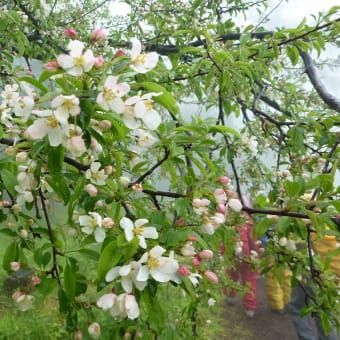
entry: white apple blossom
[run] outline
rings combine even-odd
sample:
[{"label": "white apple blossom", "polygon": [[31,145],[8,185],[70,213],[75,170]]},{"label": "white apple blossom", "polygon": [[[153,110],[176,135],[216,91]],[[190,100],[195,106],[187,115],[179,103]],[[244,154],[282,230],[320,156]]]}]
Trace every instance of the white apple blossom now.
[{"label": "white apple blossom", "polygon": [[17,302],[19,306],[19,310],[22,311],[26,311],[32,308],[33,303],[35,298],[34,297],[34,296],[27,294],[21,294],[15,301]]},{"label": "white apple blossom", "polygon": [[88,333],[94,338],[99,338],[101,333],[101,328],[99,323],[95,322],[91,323],[88,327]]},{"label": "white apple blossom", "polygon": [[93,184],[101,186],[104,185],[107,177],[104,172],[104,169],[100,170],[101,164],[100,162],[93,162],[90,167],[85,173],[85,177],[90,180]]},{"label": "white apple blossom", "polygon": [[65,96],[63,95],[59,95],[52,100],[51,104],[51,108],[54,109],[55,114],[59,117],[59,121],[62,123],[66,124],[68,120],[69,116],[76,116],[80,113],[79,98],[78,98],[74,95]]},{"label": "white apple blossom", "polygon": [[151,98],[155,96],[161,95],[161,93],[148,93],[141,96],[139,95],[128,98],[125,102],[125,109],[123,113],[123,120],[127,127],[131,129],[135,129],[139,127],[143,123],[144,127],[150,130],[155,130],[159,126],[161,122],[161,118],[158,112],[153,109],[153,101]]},{"label": "white apple blossom", "polygon": [[142,265],[139,270],[137,276],[137,281],[147,281],[150,274],[157,282],[167,282],[171,280],[174,273],[176,273],[179,267],[178,262],[174,259],[162,256],[162,255],[166,250],[160,246],[155,246],[148,252],[144,253],[139,262],[146,265]]},{"label": "white apple blossom", "polygon": [[153,239],[157,239],[158,237],[158,233],[155,227],[144,227],[144,225],[148,223],[148,219],[137,219],[134,224],[129,218],[125,217],[123,217],[120,221],[120,225],[121,227],[124,231],[126,239],[130,242],[135,236],[138,237],[140,247],[144,248],[144,250],[147,246],[145,239],[148,238]]},{"label": "white apple blossom", "polygon": [[113,307],[114,304],[116,299],[116,295],[112,293],[107,293],[109,294],[105,294],[98,299],[96,303],[97,306],[105,311],[108,310]]},{"label": "white apple blossom", "polygon": [[192,201],[193,208],[196,214],[200,215],[207,214],[209,210],[208,205],[210,204],[210,200],[203,198],[204,199],[194,198]]},{"label": "white apple blossom", "polygon": [[91,70],[95,62],[95,58],[92,51],[88,49],[83,53],[84,48],[85,46],[83,42],[76,40],[72,40],[68,45],[67,49],[69,50],[69,54],[62,54],[57,57],[58,64],[69,74],[73,76],[81,76],[85,72],[87,72]]},{"label": "white apple blossom", "polygon": [[125,105],[121,97],[127,94],[130,90],[130,86],[126,83],[122,82],[123,83],[118,83],[118,77],[113,76],[109,76],[105,81],[103,89],[103,92],[100,92],[97,97],[97,103],[101,106],[106,110],[111,110],[119,114],[123,113],[125,109]]},{"label": "white apple blossom", "polygon": [[79,218],[79,224],[82,226],[81,231],[89,235],[93,233],[95,238],[96,242],[100,243],[104,241],[106,234],[105,235],[105,230],[102,226],[102,218],[98,213],[94,212],[89,212],[89,214],[87,215],[80,215]]},{"label": "white apple blossom", "polygon": [[133,283],[137,289],[141,291],[146,287],[147,283],[146,281],[137,281],[137,275],[141,265],[139,262],[133,261],[129,264],[124,266],[117,266],[108,271],[105,277],[106,282],[111,282],[115,280],[119,276],[121,276],[121,283],[123,288],[126,293],[131,293],[133,288]]},{"label": "white apple blossom", "polygon": [[181,250],[181,254],[186,257],[191,257],[195,256],[196,252],[191,241],[187,241],[182,247]]},{"label": "white apple blossom", "polygon": [[240,200],[235,198],[231,198],[230,200],[229,198],[228,205],[233,211],[237,212],[241,211],[242,207],[242,204]]},{"label": "white apple blossom", "polygon": [[16,116],[19,117],[25,122],[27,121],[34,107],[35,103],[33,98],[29,96],[23,96],[18,98],[17,98],[14,104],[14,108],[13,109]]},{"label": "white apple blossom", "polygon": [[113,305],[111,309],[110,310],[111,315],[114,317],[119,316],[124,318],[126,317],[132,320],[138,318],[140,312],[139,311],[139,307],[136,300],[134,295],[129,294],[125,293],[123,293],[118,296],[117,296]]},{"label": "white apple blossom", "polygon": [[17,84],[12,84],[14,85],[7,84],[7,86],[6,84],[3,92],[2,90],[1,96],[3,99],[3,103],[4,103],[12,108],[19,98],[19,93],[17,92],[19,88]]},{"label": "white apple blossom", "polygon": [[31,191],[24,188],[19,185],[17,185],[13,188],[18,192],[18,195],[16,199],[16,203],[20,205],[24,205],[27,201],[29,203],[34,201],[32,200],[34,199]]},{"label": "white apple blossom", "polygon": [[39,139],[43,139],[46,135],[51,146],[56,146],[61,145],[65,137],[68,137],[69,133],[69,125],[65,122],[64,118],[59,115],[55,114],[52,110],[37,110],[32,112],[36,115],[45,118],[39,118],[31,125],[26,129],[25,134],[26,137],[34,140]]},{"label": "white apple blossom", "polygon": [[104,310],[104,311],[109,310],[114,318],[118,316],[126,318],[127,317],[133,320],[139,316],[139,308],[134,295],[129,294],[125,293],[118,295],[112,293],[108,293],[99,298],[96,303],[98,307]]},{"label": "white apple blossom", "polygon": [[130,52],[131,61],[132,61],[130,66],[135,72],[140,73],[146,73],[151,70],[157,65],[159,57],[157,53],[155,52],[145,53],[141,53],[142,49],[142,46],[140,41],[136,38],[132,38],[131,40],[132,44],[132,48]]},{"label": "white apple blossom", "polygon": [[243,144],[250,152],[252,156],[256,156],[258,152],[258,141],[257,141],[255,136],[247,137],[248,136],[243,136]]},{"label": "white apple blossom", "polygon": [[64,143],[65,148],[70,152],[76,157],[79,157],[87,150],[86,147],[85,143],[82,137],[80,136],[74,136],[70,138],[65,142]]}]

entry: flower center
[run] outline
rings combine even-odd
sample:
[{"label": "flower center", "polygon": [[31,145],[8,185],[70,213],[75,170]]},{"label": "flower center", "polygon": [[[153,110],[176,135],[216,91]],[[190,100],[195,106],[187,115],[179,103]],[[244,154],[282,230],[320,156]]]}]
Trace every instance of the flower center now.
[{"label": "flower center", "polygon": [[74,105],[71,99],[66,99],[62,105],[64,109],[65,108],[68,112],[69,111],[73,108]]},{"label": "flower center", "polygon": [[144,104],[146,108],[147,112],[148,111],[152,110],[152,102],[154,101],[150,100],[144,100]]},{"label": "flower center", "polygon": [[110,89],[106,87],[104,87],[103,96],[106,101],[109,101],[115,99],[116,96],[114,94],[111,89]]},{"label": "flower center", "polygon": [[150,270],[157,269],[160,265],[160,263],[158,259],[154,257],[152,257],[150,256],[147,262],[147,265]]},{"label": "flower center", "polygon": [[58,123],[57,119],[54,116],[50,115],[52,116],[48,116],[47,119],[46,125],[47,125],[52,128],[56,128],[58,127]]},{"label": "flower center", "polygon": [[74,62],[75,66],[83,66],[85,62],[84,63],[84,59],[83,55],[81,55],[79,56],[74,58]]},{"label": "flower center", "polygon": [[142,234],[144,230],[144,228],[142,227],[137,227],[139,228],[135,228],[134,231],[135,235],[142,235]]},{"label": "flower center", "polygon": [[136,59],[135,58],[134,64],[139,65],[145,64],[146,60],[146,55],[144,54],[139,54]]}]

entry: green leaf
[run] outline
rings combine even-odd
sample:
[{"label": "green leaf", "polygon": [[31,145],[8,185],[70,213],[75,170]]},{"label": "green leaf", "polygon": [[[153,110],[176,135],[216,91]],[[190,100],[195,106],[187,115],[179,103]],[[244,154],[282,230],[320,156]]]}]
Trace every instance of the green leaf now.
[{"label": "green leaf", "polygon": [[17,179],[15,174],[5,169],[2,169],[0,172],[1,178],[3,183],[4,183],[6,190],[8,190],[11,195],[16,196],[17,194],[17,192],[14,187],[18,184]]},{"label": "green leaf", "polygon": [[39,78],[39,82],[42,83],[51,77],[56,75],[61,74],[65,72],[65,71],[61,69],[59,70],[58,70],[54,72],[50,72],[45,70],[41,73]]},{"label": "green leaf", "polygon": [[226,126],[220,125],[215,125],[217,126],[213,126],[209,127],[209,133],[221,133],[222,135],[231,134],[238,138],[240,137],[238,132],[232,128]]},{"label": "green leaf", "polygon": [[48,151],[48,166],[50,174],[54,176],[55,175],[60,175],[60,174],[62,170],[64,159],[64,150],[63,146],[60,145],[56,147],[51,147]]},{"label": "green leaf", "polygon": [[18,79],[19,81],[23,81],[28,83],[39,89],[44,93],[47,93],[48,91],[48,89],[40,82],[34,78],[32,77],[27,76],[23,76]]},{"label": "green leaf", "polygon": [[62,175],[59,176],[48,176],[47,175],[46,180],[48,183],[57,194],[62,198],[65,204],[69,203],[70,195],[69,184]]},{"label": "green leaf", "polygon": [[72,299],[75,297],[76,287],[76,283],[75,276],[73,272],[72,267],[67,264],[65,267],[64,272],[64,283],[65,293],[68,299]]},{"label": "green leaf", "polygon": [[100,256],[98,264],[98,274],[97,272],[98,280],[97,278],[98,283],[101,283],[105,278],[106,273],[119,262],[123,254],[121,250],[122,249],[117,246],[117,240],[113,240],[108,244],[106,246],[101,253]]},{"label": "green leaf", "polygon": [[142,87],[151,92],[162,93],[161,95],[152,97],[153,100],[161,105],[165,108],[170,112],[174,114],[180,113],[179,112],[179,108],[175,99],[174,98],[165,88],[158,84],[150,82],[141,82],[143,83],[138,83],[137,82],[136,87]]},{"label": "green leaf", "polygon": [[77,251],[83,256],[89,259],[94,261],[98,261],[100,257],[99,253],[96,251],[92,249],[90,249],[84,248]]},{"label": "green leaf", "polygon": [[18,261],[19,257],[19,250],[18,246],[16,242],[11,242],[7,248],[3,257],[3,269],[9,272],[11,270],[10,263],[14,261]]},{"label": "green leaf", "polygon": [[272,219],[270,218],[264,218],[259,222],[255,224],[253,232],[256,237],[261,237],[268,231],[270,227],[272,227],[274,223]]},{"label": "green leaf", "polygon": [[288,45],[286,48],[287,55],[291,61],[293,65],[296,65],[298,63],[299,59],[299,53],[298,49],[294,46],[292,46]]},{"label": "green leaf", "polygon": [[298,182],[294,182],[288,181],[285,183],[285,187],[287,194],[291,197],[293,197],[298,195],[301,189],[301,184]]}]

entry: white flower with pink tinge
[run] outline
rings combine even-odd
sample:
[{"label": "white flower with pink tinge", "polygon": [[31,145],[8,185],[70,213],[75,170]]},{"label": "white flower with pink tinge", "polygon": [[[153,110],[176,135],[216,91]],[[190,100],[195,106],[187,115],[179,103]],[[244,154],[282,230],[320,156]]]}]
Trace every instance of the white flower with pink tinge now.
[{"label": "white flower with pink tinge", "polygon": [[144,250],[147,246],[145,239],[147,238],[152,239],[157,239],[158,237],[158,233],[155,227],[149,226],[151,227],[144,227],[144,225],[148,223],[148,219],[137,219],[133,224],[133,221],[126,217],[123,217],[120,221],[120,225],[121,227],[124,231],[126,239],[130,242],[134,237],[138,237],[140,247],[144,248]]},{"label": "white flower with pink tinge", "polygon": [[210,200],[203,198],[204,199],[194,198],[192,201],[193,208],[196,214],[197,213],[199,215],[207,214],[209,210],[208,205],[210,204]]},{"label": "white flower with pink tinge", "polygon": [[101,106],[106,110],[111,110],[119,114],[123,113],[125,109],[125,105],[121,97],[127,94],[130,90],[130,86],[126,83],[123,82],[121,83],[118,82],[118,77],[113,76],[109,76],[105,81],[103,88],[103,92],[100,92],[97,97],[97,103]]},{"label": "white flower with pink tinge", "polygon": [[48,136],[49,144],[54,147],[60,145],[64,141],[65,137],[69,137],[69,126],[67,120],[65,116],[51,110],[36,110],[32,112],[38,116],[44,118],[39,118],[35,120],[33,124],[27,128],[25,132],[25,136],[30,139],[36,140],[37,139],[42,139],[46,136]]},{"label": "white flower with pink tinge", "polygon": [[119,276],[121,276],[121,283],[123,288],[126,293],[131,293],[134,285],[138,290],[142,291],[146,287],[147,283],[146,281],[137,281],[137,275],[141,265],[139,262],[133,261],[131,263],[123,266],[117,266],[108,271],[105,277],[105,282],[111,282],[115,280]]},{"label": "white flower with pink tinge", "polygon": [[150,275],[154,279],[159,282],[167,282],[171,280],[173,276],[177,271],[179,267],[178,262],[172,258],[162,256],[166,250],[160,246],[154,246],[150,251],[145,253],[138,262],[142,264],[138,272],[136,279],[139,281],[147,281]]},{"label": "white flower with pink tinge", "polygon": [[155,130],[160,125],[161,121],[161,117],[157,111],[153,107],[153,103],[154,101],[150,98],[161,95],[161,93],[148,93],[141,96],[139,95],[128,98],[125,102],[125,109],[123,113],[123,120],[126,126],[131,129],[136,129],[140,127],[142,122],[143,126],[150,130]]},{"label": "white flower with pink tinge", "polygon": [[130,66],[135,72],[140,73],[146,73],[153,69],[157,65],[159,57],[157,53],[155,52],[145,53],[141,53],[142,49],[142,46],[140,41],[136,38],[132,38],[131,40],[132,44],[132,48],[130,52],[131,61],[132,61]]},{"label": "white flower with pink tinge", "polygon": [[109,310],[113,317],[119,316],[123,317],[127,317],[132,320],[138,318],[139,314],[139,307],[136,300],[134,295],[129,294],[125,293],[118,295],[111,293],[104,295],[97,300],[97,306],[105,310]]},{"label": "white flower with pink tinge", "polygon": [[65,95],[59,95],[52,100],[51,104],[51,108],[54,109],[55,114],[59,116],[60,117],[64,117],[64,119],[63,120],[67,122],[69,116],[75,116],[79,114],[80,113],[79,98],[78,98],[74,95],[63,96]]},{"label": "white flower with pink tinge", "polygon": [[106,178],[109,177],[105,174],[104,169],[101,169],[100,171],[101,165],[101,163],[99,162],[93,162],[90,167],[85,173],[85,177],[90,180],[93,184],[98,185],[100,186],[105,185]]},{"label": "white flower with pink tinge", "polygon": [[94,212],[89,212],[89,214],[87,215],[83,215],[79,216],[79,224],[82,226],[81,231],[88,235],[93,234],[95,238],[96,242],[100,243],[104,241],[106,235],[105,230],[102,226],[102,218],[98,213]]},{"label": "white flower with pink tinge", "polygon": [[85,72],[87,72],[91,70],[95,62],[95,58],[92,51],[88,49],[83,53],[85,46],[83,42],[76,40],[72,40],[68,45],[67,49],[69,50],[69,54],[62,54],[57,57],[58,64],[69,74],[73,76],[81,76]]}]

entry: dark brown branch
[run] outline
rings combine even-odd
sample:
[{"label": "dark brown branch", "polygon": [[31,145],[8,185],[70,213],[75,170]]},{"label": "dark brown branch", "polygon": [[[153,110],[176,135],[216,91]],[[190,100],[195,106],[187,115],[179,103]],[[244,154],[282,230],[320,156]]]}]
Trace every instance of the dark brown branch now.
[{"label": "dark brown branch", "polygon": [[151,196],[159,196],[175,198],[181,198],[186,197],[186,195],[172,192],[159,191],[155,191],[147,189],[143,189],[143,193],[149,194]]},{"label": "dark brown branch", "polygon": [[139,183],[141,183],[144,179],[150,175],[163,163],[168,159],[170,152],[170,150],[166,148],[165,147],[165,152],[164,157],[153,166],[147,171],[137,179],[129,184],[129,187],[131,187],[136,184]]},{"label": "dark brown branch", "polygon": [[304,63],[306,73],[313,86],[317,92],[319,96],[328,107],[338,112],[340,112],[340,99],[337,98],[328,92],[324,85],[321,81],[317,74],[317,72],[312,60],[312,59],[308,53],[301,50],[299,51],[300,55]]},{"label": "dark brown branch", "polygon": [[55,242],[55,238],[53,232],[52,227],[47,210],[45,203],[45,199],[42,192],[41,188],[39,188],[39,194],[41,201],[42,206],[47,227],[50,241],[52,245],[52,259],[53,263],[51,271],[52,276],[56,278],[58,282],[59,286],[61,286],[61,283],[58,270],[57,255],[60,255],[60,253],[56,247]]},{"label": "dark brown branch", "polygon": [[242,209],[244,211],[250,214],[262,214],[269,215],[284,216],[296,218],[309,219],[309,217],[307,214],[296,212],[292,212],[285,210],[262,209],[252,208],[244,206]]}]

